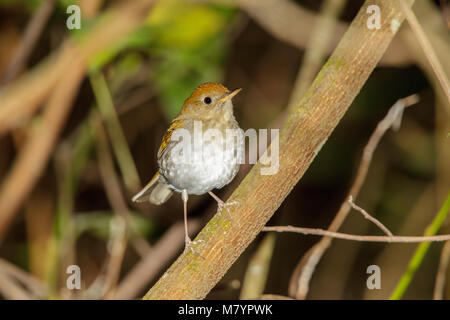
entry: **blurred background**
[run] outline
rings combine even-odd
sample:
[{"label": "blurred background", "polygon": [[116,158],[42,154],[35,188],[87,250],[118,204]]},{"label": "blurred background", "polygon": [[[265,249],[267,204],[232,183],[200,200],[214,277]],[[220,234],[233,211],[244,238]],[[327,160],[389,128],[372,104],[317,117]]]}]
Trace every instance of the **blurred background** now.
[{"label": "blurred background", "polygon": [[[162,206],[131,203],[131,197],[157,172],[156,155],[164,132],[194,88],[205,82],[219,82],[231,89],[244,88],[234,100],[236,117],[243,129],[280,128],[288,111],[308,87],[363,4],[361,0],[262,0],[204,1],[0,0],[0,296],[4,299],[136,299],[143,295],[182,251],[184,244],[182,199],[176,196]],[[291,225],[326,229],[344,201],[354,180],[364,147],[381,119],[398,99],[414,94],[420,97],[420,102],[405,110],[400,130],[386,132],[375,152],[366,180],[355,202],[383,223],[396,235],[422,235],[445,201],[450,185],[450,105],[443,95],[414,35],[405,22],[377,67],[338,126],[299,183],[271,219],[269,225]],[[361,243],[335,239],[314,271],[307,299],[388,299],[407,269],[418,244]],[[314,236],[261,233],[207,297],[213,299],[257,298],[262,294],[289,296],[289,286],[301,257],[321,238]],[[449,249],[442,243],[432,243],[401,298],[410,299],[450,298]],[[417,0],[414,9],[447,74],[449,70],[449,5],[447,1]],[[207,195],[190,197],[190,234],[195,235],[217,210],[215,201]],[[351,211],[340,230],[345,233],[382,235],[381,231],[355,211]],[[369,290],[366,285],[368,266],[374,264],[381,268],[381,290]],[[67,289],[67,268],[75,264],[81,269],[81,289]],[[225,200],[251,167],[244,164],[232,184],[217,192]],[[69,30],[68,25],[76,26],[75,11],[66,12],[72,4],[80,7],[80,29]],[[446,219],[438,233],[450,234],[450,226]]]}]

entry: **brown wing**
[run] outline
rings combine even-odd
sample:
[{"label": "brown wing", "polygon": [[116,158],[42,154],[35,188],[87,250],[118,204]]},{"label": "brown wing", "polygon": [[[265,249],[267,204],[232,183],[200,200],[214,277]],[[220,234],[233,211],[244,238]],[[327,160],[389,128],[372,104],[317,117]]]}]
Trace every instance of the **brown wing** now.
[{"label": "brown wing", "polygon": [[172,137],[173,132],[177,129],[181,128],[184,126],[185,122],[184,120],[177,117],[172,121],[170,126],[163,137],[160,148],[159,149],[157,157],[160,158],[167,146],[170,142]]}]

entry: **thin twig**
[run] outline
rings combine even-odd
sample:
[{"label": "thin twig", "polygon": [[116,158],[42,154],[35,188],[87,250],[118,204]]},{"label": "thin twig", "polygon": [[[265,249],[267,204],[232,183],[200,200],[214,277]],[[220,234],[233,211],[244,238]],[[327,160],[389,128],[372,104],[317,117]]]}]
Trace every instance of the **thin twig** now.
[{"label": "thin twig", "polygon": [[156,95],[155,91],[151,90],[146,86],[136,92],[132,93],[131,95],[127,93],[127,96],[123,98],[123,101],[117,104],[116,111],[119,116],[128,112],[139,106],[145,105],[143,104],[148,103],[151,99],[155,97]]},{"label": "thin twig", "polygon": [[408,22],[415,35],[431,66],[443,90],[448,102],[450,102],[450,84],[446,74],[439,60],[436,55],[432,46],[420,24],[411,8],[402,0],[398,0],[400,4]]},{"label": "thin twig", "polygon": [[26,287],[31,292],[37,297],[42,298],[47,296],[48,292],[47,288],[38,278],[31,274],[23,270],[10,262],[0,258],[0,270],[5,273],[16,279]]},{"label": "thin twig", "polygon": [[112,146],[124,179],[125,184],[130,192],[136,191],[140,186],[140,180],[130,151],[123,131],[110,93],[105,78],[101,72],[92,72],[90,75],[90,79],[99,110],[105,122]]},{"label": "thin twig", "polygon": [[102,296],[107,296],[113,292],[115,288],[119,278],[121,267],[127,244],[127,235],[128,223],[131,215],[126,204],[120,185],[119,179],[115,172],[111,152],[109,148],[107,139],[101,119],[97,112],[92,112],[90,118],[95,134],[97,142],[97,152],[101,179],[103,183],[107,197],[115,213],[115,217],[111,221],[110,240],[108,244],[109,258],[106,269],[106,274],[104,278],[104,286]]},{"label": "thin twig", "polygon": [[[61,143],[55,154],[55,165],[59,184],[57,217],[56,218],[58,228],[55,228],[54,232],[59,242],[58,251],[59,280],[64,284],[67,277],[66,269],[70,265],[76,264],[76,238],[74,212],[74,199],[79,184],[79,180],[88,160],[93,144],[91,132],[88,121],[84,121],[78,128],[70,139]],[[67,288],[65,285],[60,288],[60,299],[70,299],[72,295],[76,292]],[[54,282],[54,287],[58,284]]]},{"label": "thin twig", "polygon": [[447,241],[442,248],[440,260],[435,282],[435,286],[433,295],[433,299],[436,300],[442,300],[444,297],[445,282],[449,264],[450,260],[450,241]]},{"label": "thin twig", "polygon": [[53,10],[55,4],[55,0],[47,0],[42,2],[33,15],[26,27],[22,40],[16,53],[10,63],[8,68],[0,82],[1,87],[12,79],[22,70],[28,59],[35,45]]},{"label": "thin twig", "polygon": [[447,4],[447,0],[440,0],[440,5],[442,12],[442,17],[445,24],[448,29],[450,29],[450,4]]},{"label": "thin twig", "polygon": [[[364,148],[362,158],[357,171],[355,179],[346,198],[352,197],[356,199],[366,178],[375,150],[380,140],[388,129],[392,127],[397,128],[400,124],[402,114],[404,108],[418,102],[418,95],[412,95],[398,100],[389,110],[387,114],[378,124],[376,128],[370,137],[368,142]],[[324,237],[309,250],[302,258],[299,262],[290,280],[289,294],[299,299],[304,299],[309,291],[309,283],[316,267],[324,253],[331,244],[333,238],[329,237]],[[349,201],[344,201],[328,229],[330,231],[334,232],[338,230],[346,218],[351,208]]]},{"label": "thin twig", "polygon": [[7,299],[14,300],[31,300],[32,298],[30,294],[19,285],[16,281],[6,274],[0,270],[0,292],[3,297]]},{"label": "thin twig", "polygon": [[351,195],[348,199],[348,201],[352,208],[360,212],[366,219],[370,221],[376,225],[388,236],[392,237],[393,235],[390,230],[385,227],[381,222],[369,214],[363,209],[355,204],[353,201],[353,199]]},{"label": "thin twig", "polygon": [[373,236],[357,235],[335,232],[330,231],[322,229],[297,227],[288,225],[289,226],[274,226],[266,227],[261,231],[270,232],[287,232],[298,233],[306,235],[310,235],[325,236],[338,239],[354,241],[365,242],[396,243],[418,243],[441,242],[450,240],[450,234],[445,235],[431,236]]}]

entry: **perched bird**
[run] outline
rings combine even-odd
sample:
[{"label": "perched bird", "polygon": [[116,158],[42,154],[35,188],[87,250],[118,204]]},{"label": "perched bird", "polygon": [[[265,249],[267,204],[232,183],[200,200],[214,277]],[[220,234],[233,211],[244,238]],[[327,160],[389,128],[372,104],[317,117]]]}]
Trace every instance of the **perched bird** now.
[{"label": "perched bird", "polygon": [[184,209],[185,241],[185,250],[190,247],[192,241],[189,236],[187,225],[187,203],[189,195],[200,195],[208,193],[218,202],[219,212],[224,208],[224,202],[211,191],[215,189],[219,189],[231,182],[237,173],[242,162],[244,151],[244,136],[233,114],[233,108],[232,99],[241,89],[231,91],[221,84],[215,83],[206,83],[196,88],[189,98],[185,101],[178,116],[174,119],[163,137],[157,156],[159,170],[145,187],[133,197],[133,201],[138,202],[149,201],[154,204],[159,205],[167,201],[174,192],[181,193]]}]

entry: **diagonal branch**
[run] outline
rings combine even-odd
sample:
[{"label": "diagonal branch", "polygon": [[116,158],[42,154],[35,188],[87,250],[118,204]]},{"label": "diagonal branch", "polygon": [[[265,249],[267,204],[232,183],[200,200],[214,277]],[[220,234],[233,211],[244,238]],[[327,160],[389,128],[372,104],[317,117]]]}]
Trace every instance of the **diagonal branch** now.
[{"label": "diagonal branch", "polygon": [[[197,237],[201,241],[193,246],[198,255],[188,252],[181,255],[146,295],[143,299],[199,299],[204,298],[261,230],[303,175],[345,113],[388,47],[397,29],[390,26],[392,20],[401,25],[404,17],[397,3],[388,0],[365,2],[336,49],[298,105],[300,105],[291,115],[278,136],[272,139],[272,143],[264,156],[275,155],[279,142],[279,171],[272,175],[261,175],[261,170],[265,167],[259,162],[255,165],[230,198],[228,202],[237,201],[238,205],[229,207],[230,213],[239,224],[230,222],[225,215],[216,214]],[[375,3],[379,5],[384,18],[380,29],[369,30],[366,26],[368,16],[366,12],[367,7]],[[414,1],[407,1],[410,6]]]},{"label": "diagonal branch", "polygon": [[446,96],[448,102],[450,102],[450,85],[449,80],[446,75],[440,62],[436,55],[432,46],[420,24],[416,16],[409,6],[402,0],[396,0],[400,2],[403,11],[409,24],[415,35],[430,64],[433,71]]}]

